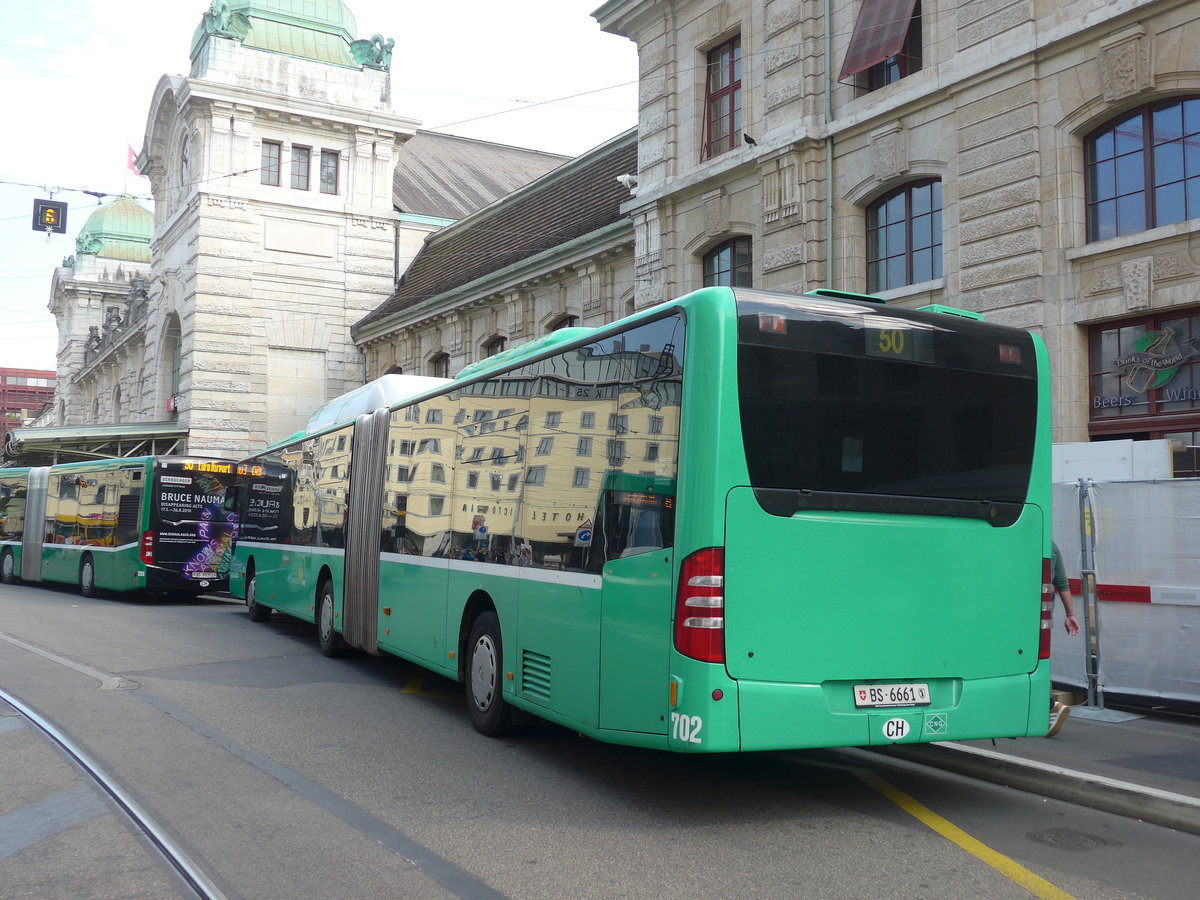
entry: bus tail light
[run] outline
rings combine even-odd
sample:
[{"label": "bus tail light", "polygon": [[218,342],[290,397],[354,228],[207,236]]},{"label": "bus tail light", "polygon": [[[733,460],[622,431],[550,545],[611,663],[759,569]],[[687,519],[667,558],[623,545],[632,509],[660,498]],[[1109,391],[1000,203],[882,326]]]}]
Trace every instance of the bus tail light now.
[{"label": "bus tail light", "polygon": [[723,663],[725,659],[724,576],[724,548],[707,548],[692,554],[683,562],[680,575],[675,612],[674,641],[676,649],[684,655],[701,661]]},{"label": "bus tail light", "polygon": [[149,530],[144,532],[141,537],[139,555],[142,562],[147,565],[154,565],[154,541],[155,533]]},{"label": "bus tail light", "polygon": [[1042,573],[1040,627],[1039,650],[1038,659],[1049,659],[1051,655],[1051,635],[1053,624],[1054,596],[1054,587],[1052,581],[1052,559],[1043,559]]}]

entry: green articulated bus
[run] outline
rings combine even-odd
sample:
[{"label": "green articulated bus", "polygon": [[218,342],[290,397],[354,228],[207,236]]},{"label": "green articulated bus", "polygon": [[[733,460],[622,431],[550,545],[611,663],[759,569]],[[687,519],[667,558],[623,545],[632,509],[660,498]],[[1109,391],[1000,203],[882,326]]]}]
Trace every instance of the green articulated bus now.
[{"label": "green articulated bus", "polygon": [[399,656],[462,683],[473,724],[486,735],[503,733],[517,708],[603,741],[688,752],[745,751],[1045,734],[1049,684],[1050,433],[1046,350],[1038,337],[945,306],[901,310],[869,297],[825,291],[790,296],[747,289],[707,288],[596,329],[568,328],[467,367],[452,380],[387,376],[353,396],[315,415],[308,429],[246,462],[264,472],[258,482],[237,489],[244,531],[236,546],[230,591],[245,598],[253,621],[277,611],[315,623],[320,650],[331,656],[344,646]]},{"label": "green articulated bus", "polygon": [[0,469],[0,580],[77,584],[84,596],[95,596],[98,591],[198,594],[226,590],[237,518],[223,509],[223,497],[237,475],[238,462],[181,456],[148,456],[97,460],[32,468]]}]

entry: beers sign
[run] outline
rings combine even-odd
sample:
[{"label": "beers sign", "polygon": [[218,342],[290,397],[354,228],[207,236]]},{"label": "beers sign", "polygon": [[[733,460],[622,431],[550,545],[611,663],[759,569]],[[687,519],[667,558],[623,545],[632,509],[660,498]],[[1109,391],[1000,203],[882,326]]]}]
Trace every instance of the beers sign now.
[{"label": "beers sign", "polygon": [[1167,327],[1160,330],[1148,332],[1137,339],[1132,352],[1126,354],[1113,361],[1113,368],[1122,378],[1125,390],[1118,396],[1093,395],[1093,410],[1126,407],[1142,404],[1146,401],[1132,395],[1144,395],[1151,390],[1162,389],[1161,402],[1200,401],[1200,390],[1190,386],[1170,386],[1186,362],[1200,354],[1200,347],[1196,347],[1198,339],[1180,340],[1174,328]]}]

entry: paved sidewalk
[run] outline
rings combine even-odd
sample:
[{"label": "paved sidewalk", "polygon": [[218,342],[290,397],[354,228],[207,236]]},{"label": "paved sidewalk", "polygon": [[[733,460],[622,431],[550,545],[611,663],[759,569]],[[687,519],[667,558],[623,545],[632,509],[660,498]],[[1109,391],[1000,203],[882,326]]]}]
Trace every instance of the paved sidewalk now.
[{"label": "paved sidewalk", "polygon": [[897,745],[884,752],[967,775],[1200,835],[1200,722],[1155,715],[1122,715],[1123,721],[1103,721],[1115,717],[1111,711],[1074,707],[1062,730],[1055,737],[946,742],[924,745]]}]

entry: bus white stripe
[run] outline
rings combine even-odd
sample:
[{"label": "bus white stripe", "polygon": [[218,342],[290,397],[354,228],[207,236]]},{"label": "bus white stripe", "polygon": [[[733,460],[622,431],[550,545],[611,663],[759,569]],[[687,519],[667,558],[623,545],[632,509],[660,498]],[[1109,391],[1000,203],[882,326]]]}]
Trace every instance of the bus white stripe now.
[{"label": "bus white stripe", "polygon": [[137,543],[129,543],[115,547],[107,547],[98,545],[80,544],[66,544],[42,542],[43,550],[47,549],[60,550],[71,550],[106,553],[115,553],[139,547]]}]

